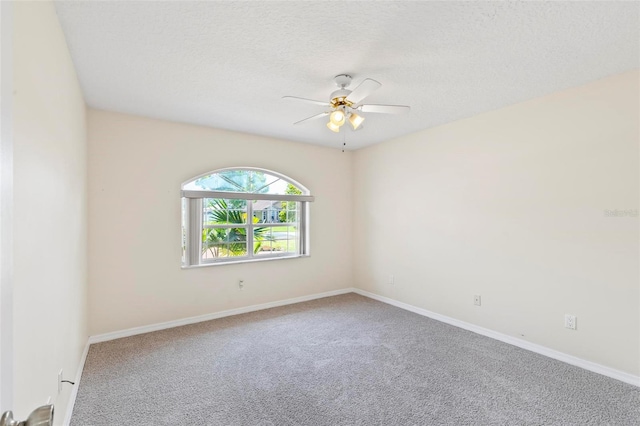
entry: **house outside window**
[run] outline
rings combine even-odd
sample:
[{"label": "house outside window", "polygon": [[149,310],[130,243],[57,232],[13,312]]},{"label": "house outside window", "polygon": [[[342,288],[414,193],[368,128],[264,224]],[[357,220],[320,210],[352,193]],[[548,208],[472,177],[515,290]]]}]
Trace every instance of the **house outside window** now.
[{"label": "house outside window", "polygon": [[210,172],[192,179],[182,185],[182,267],[189,267],[305,256],[309,255],[308,223],[309,215],[309,203],[314,200],[306,188],[294,180],[276,172],[254,168],[229,168]]}]

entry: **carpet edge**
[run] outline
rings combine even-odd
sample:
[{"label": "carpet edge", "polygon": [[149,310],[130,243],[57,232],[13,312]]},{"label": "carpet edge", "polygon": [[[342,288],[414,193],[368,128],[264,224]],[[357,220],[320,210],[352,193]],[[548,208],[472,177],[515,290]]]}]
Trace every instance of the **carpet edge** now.
[{"label": "carpet edge", "polygon": [[506,343],[582,368],[635,386],[640,387],[640,377],[600,364],[580,358],[540,345],[486,328],[482,327],[424,309],[380,295],[356,288],[352,288],[354,293],[427,317],[445,323]]},{"label": "carpet edge", "polygon": [[350,293],[355,293],[356,288],[347,288],[286,299],[222,311],[191,317],[159,323],[136,327],[123,330],[90,336],[88,340],[88,345],[146,333],[202,322],[225,317],[258,311],[271,308],[309,301],[317,299]]}]

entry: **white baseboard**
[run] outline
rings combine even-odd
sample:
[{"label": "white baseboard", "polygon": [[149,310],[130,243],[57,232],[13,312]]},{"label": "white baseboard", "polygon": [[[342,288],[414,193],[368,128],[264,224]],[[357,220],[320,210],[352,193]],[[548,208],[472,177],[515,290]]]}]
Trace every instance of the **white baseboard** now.
[{"label": "white baseboard", "polygon": [[349,293],[355,293],[376,300],[479,334],[555,359],[583,368],[590,371],[640,387],[640,377],[570,355],[539,345],[469,323],[439,314],[363,290],[356,288],[347,288],[338,290],[321,293],[234,309],[188,318],[97,335],[90,336],[85,347],[76,376],[75,384],[70,397],[64,421],[65,426],[69,425],[90,344],[97,343],[180,326],[246,313],[313,300],[333,296]]},{"label": "white baseboard", "polygon": [[91,343],[87,342],[80,360],[79,365],[77,370],[73,387],[69,398],[63,423],[64,426],[69,426],[78,391],[79,386],[88,352],[90,344]]},{"label": "white baseboard", "polygon": [[589,361],[508,335],[436,313],[382,296],[366,291],[354,287],[353,292],[430,318],[485,336],[534,352],[590,371],[640,387],[640,377],[596,363]]},{"label": "white baseboard", "polygon": [[125,337],[182,326],[220,318],[262,310],[282,306],[338,295],[354,292],[354,288],[343,289],[309,295],[277,301],[228,310],[192,317],[171,321],[132,328],[114,332],[91,336],[88,338],[88,344],[103,342]]},{"label": "white baseboard", "polygon": [[234,309],[193,317],[172,321],[133,328],[120,331],[102,334],[89,337],[82,356],[80,362],[76,375],[75,382],[68,403],[63,425],[68,426],[70,422],[89,348],[90,344],[97,343],[140,334],[206,321],[219,318],[241,314],[308,301],[327,297],[349,293],[353,293],[356,289],[350,288],[343,289],[320,293],[272,302]]}]

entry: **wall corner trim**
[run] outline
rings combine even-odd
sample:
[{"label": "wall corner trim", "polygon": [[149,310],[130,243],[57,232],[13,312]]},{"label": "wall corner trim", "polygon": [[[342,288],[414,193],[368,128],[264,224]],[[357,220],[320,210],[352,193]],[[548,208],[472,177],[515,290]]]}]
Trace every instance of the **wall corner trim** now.
[{"label": "wall corner trim", "polygon": [[640,387],[640,377],[609,367],[586,360],[511,336],[456,319],[430,311],[380,295],[356,288],[354,288],[353,292],[400,308],[421,315],[488,337],[561,361],[626,383]]}]

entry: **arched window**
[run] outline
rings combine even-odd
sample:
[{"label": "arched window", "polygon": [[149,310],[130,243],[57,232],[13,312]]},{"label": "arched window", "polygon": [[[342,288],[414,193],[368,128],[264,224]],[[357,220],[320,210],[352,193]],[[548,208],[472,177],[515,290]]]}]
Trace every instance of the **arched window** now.
[{"label": "arched window", "polygon": [[308,190],[298,182],[276,172],[254,168],[228,168],[210,172],[190,180],[182,185],[183,268],[212,264],[303,256],[308,254],[308,203],[314,201]]}]

